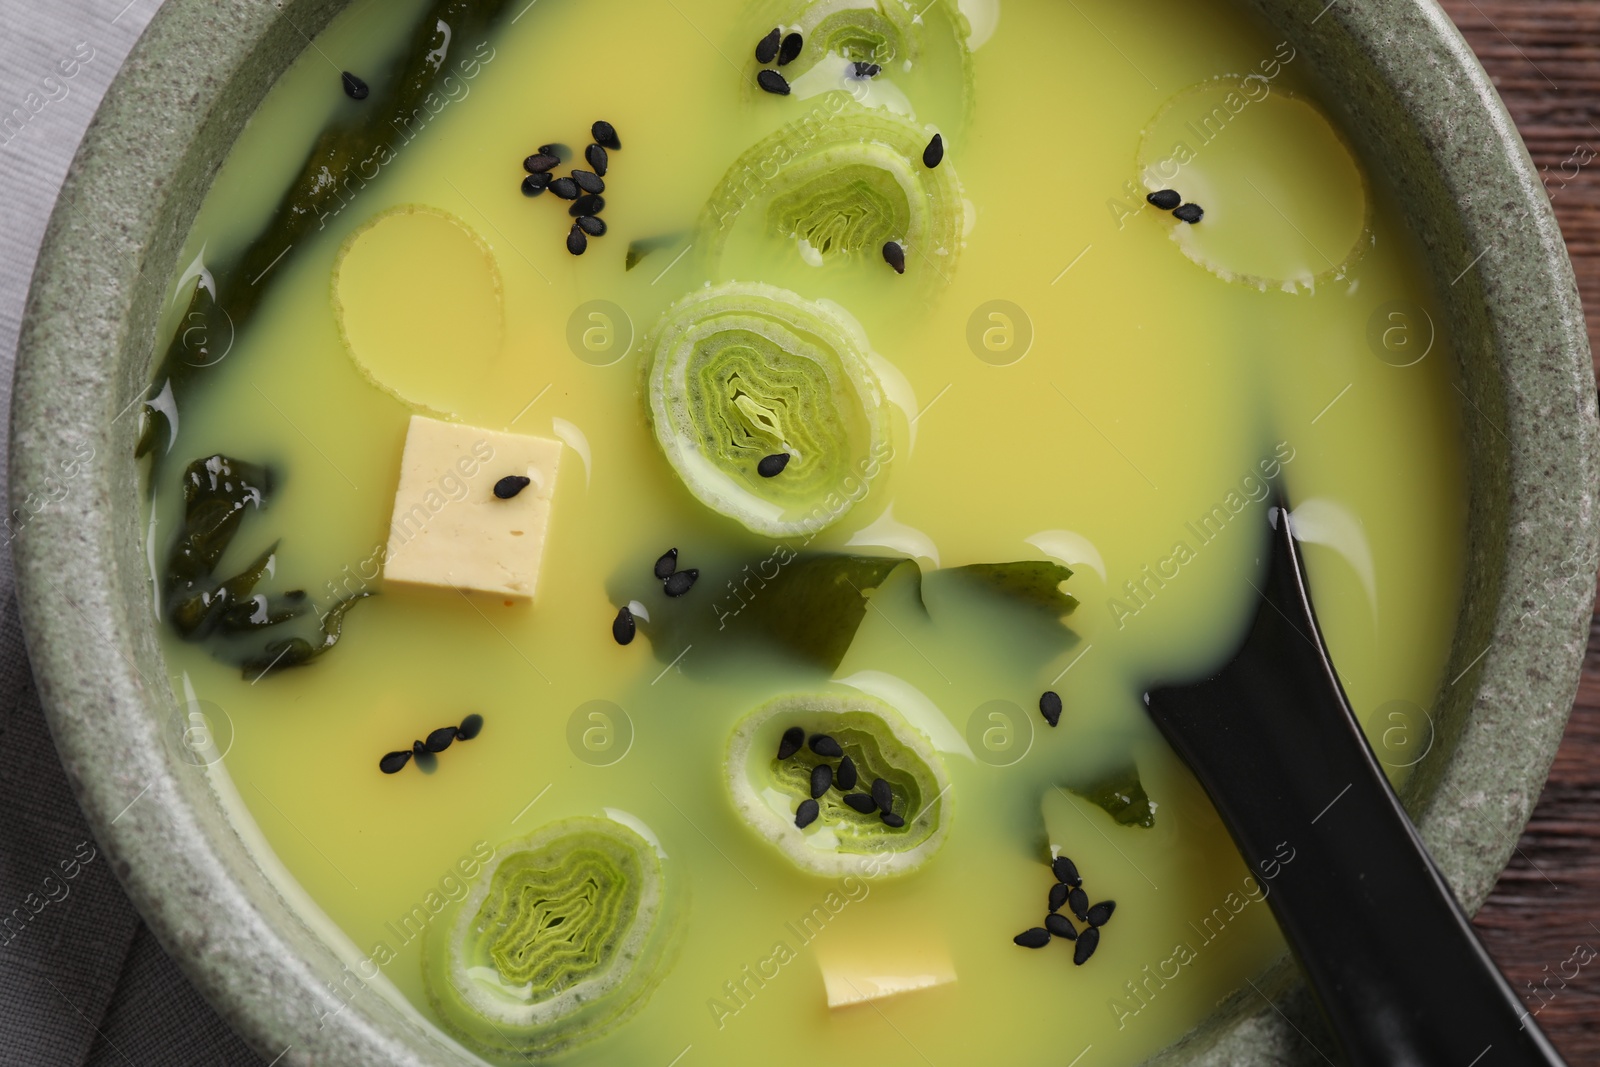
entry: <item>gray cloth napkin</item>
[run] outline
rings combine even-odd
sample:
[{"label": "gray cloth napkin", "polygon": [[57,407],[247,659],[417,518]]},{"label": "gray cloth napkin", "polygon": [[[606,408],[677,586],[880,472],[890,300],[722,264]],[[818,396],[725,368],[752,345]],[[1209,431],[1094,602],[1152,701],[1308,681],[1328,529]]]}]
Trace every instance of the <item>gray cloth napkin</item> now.
[{"label": "gray cloth napkin", "polygon": [[[0,883],[0,1067],[143,1067],[147,1065],[258,1065],[263,1063],[206,1004],[139,920],[83,819],[60,765],[33,684],[17,616],[10,546],[0,546]],[[0,0],[0,416],[8,419],[16,343],[27,290],[44,228],[68,166],[103,94],[161,0]],[[7,436],[0,433],[0,515],[4,513]]]}]

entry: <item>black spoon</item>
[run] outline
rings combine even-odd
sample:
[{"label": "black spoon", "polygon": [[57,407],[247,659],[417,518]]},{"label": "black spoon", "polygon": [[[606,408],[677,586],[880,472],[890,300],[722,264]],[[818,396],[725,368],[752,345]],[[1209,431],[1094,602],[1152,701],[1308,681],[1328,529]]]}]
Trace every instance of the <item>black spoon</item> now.
[{"label": "black spoon", "polygon": [[1297,545],[1281,505],[1268,508],[1268,566],[1253,621],[1241,647],[1220,671],[1191,685],[1152,689],[1145,697],[1151,717],[1206,790],[1252,871],[1275,871],[1267,899],[1351,1067],[1521,1067],[1564,1064],[1484,949],[1390,786],[1350,708],[1317,625]]}]

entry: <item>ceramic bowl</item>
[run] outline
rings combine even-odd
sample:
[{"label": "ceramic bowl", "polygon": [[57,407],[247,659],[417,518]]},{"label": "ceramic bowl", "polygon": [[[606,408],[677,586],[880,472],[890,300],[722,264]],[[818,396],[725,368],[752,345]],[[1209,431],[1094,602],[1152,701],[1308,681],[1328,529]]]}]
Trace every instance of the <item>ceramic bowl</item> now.
[{"label": "ceramic bowl", "polygon": [[[152,617],[134,450],[141,398],[155,357],[156,321],[185,234],[227,151],[269,87],[347,0],[167,0],[114,83],[80,149],[47,232],[22,332],[12,415],[11,503],[30,517],[15,542],[20,604],[37,681],[63,762],[99,841],[148,924],[196,985],[266,1058],[280,1064],[384,1064],[392,1067],[459,1062],[457,1055],[383,995],[357,993],[337,932],[316,917],[219,776],[187,746]],[[1437,746],[1408,785],[1408,804],[1434,857],[1469,910],[1481,904],[1502,869],[1540,791],[1569,713],[1587,636],[1596,569],[1596,395],[1580,302],[1561,236],[1533,164],[1485,73],[1444,13],[1430,0],[1253,0],[1315,70],[1370,163],[1386,171],[1427,250],[1445,306],[1462,390],[1470,508],[1466,583],[1447,680],[1433,706]],[[1248,989],[1158,1060],[1185,1064],[1322,1063],[1307,1041],[1329,1046],[1291,961],[1284,959],[1257,983],[1275,1006]],[[62,464],[87,454],[66,492]]]}]

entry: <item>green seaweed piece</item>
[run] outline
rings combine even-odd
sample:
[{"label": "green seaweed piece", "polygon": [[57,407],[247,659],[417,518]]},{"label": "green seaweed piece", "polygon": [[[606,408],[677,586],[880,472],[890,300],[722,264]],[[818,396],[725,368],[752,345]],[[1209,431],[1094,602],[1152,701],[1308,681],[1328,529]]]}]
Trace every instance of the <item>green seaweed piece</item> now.
[{"label": "green seaweed piece", "polygon": [[209,591],[211,575],[239,529],[246,508],[263,506],[271,492],[274,478],[268,468],[216,454],[190,462],[183,479],[184,526],[167,559],[165,592],[169,596]]},{"label": "green seaweed piece", "polygon": [[205,588],[191,584],[188,595],[171,603],[171,619],[174,627],[186,640],[201,640],[216,632],[231,634],[260,629],[294,618],[305,611],[310,604],[304,592],[300,590],[274,597],[253,593],[255,586],[274,566],[277,547],[276,541],[243,571],[233,577]]},{"label": "green seaweed piece", "polygon": [[655,252],[678,244],[687,236],[687,232],[678,232],[637,239],[630,242],[625,256],[625,271],[630,271],[647,257]]},{"label": "green seaweed piece", "polygon": [[[1022,660],[1050,658],[1074,635],[1060,621],[1078,602],[1057,588],[1072,572],[1063,565],[1038,561],[977,565],[922,573],[915,562],[902,557],[796,552],[782,543],[764,558],[744,563],[702,567],[695,589],[680,599],[664,599],[646,569],[632,566],[609,582],[608,591],[616,604],[637,600],[647,604],[650,617],[636,622],[660,660],[672,663],[691,645],[695,649],[681,664],[692,672],[712,670],[728,656],[745,656],[755,650],[774,653],[829,674],[839,667],[863,623],[871,596],[900,567],[914,571],[915,610],[929,610],[940,587],[952,582],[983,591],[982,611],[993,613],[997,627],[1018,605],[1045,624],[1012,636],[1003,654]],[[959,610],[974,610],[972,600],[954,602]]]},{"label": "green seaweed piece", "polygon": [[648,568],[628,567],[608,582],[608,592],[617,604],[637,600],[648,604],[649,619],[638,619],[638,629],[649,638],[653,652],[662,662],[674,661],[691,645],[694,651],[682,659],[682,668],[691,672],[714,671],[729,658],[769,653],[830,674],[838,667],[862,623],[871,593],[898,567],[916,565],[901,557],[798,553],[781,544],[765,558],[742,565],[703,566],[694,590],[679,599],[663,598],[659,583],[648,580]]},{"label": "green seaweed piece", "polygon": [[355,603],[368,597],[378,595],[372,590],[363,590],[338,600],[323,616],[321,622],[322,640],[315,644],[301,637],[296,637],[270,642],[261,653],[246,660],[242,665],[242,675],[246,681],[256,681],[274,669],[285,669],[307,665],[334,648],[341,638],[344,616]]},{"label": "green seaweed piece", "polygon": [[985,585],[992,591],[1048,612],[1057,617],[1071,614],[1079,604],[1076,598],[1060,589],[1060,584],[1072,576],[1072,570],[1063,564],[1043,561],[1017,561],[997,564],[976,564],[951,569],[950,573],[972,579]]},{"label": "green seaweed piece", "polygon": [[[280,259],[293,256],[372,179],[362,177],[363,169],[375,173],[430,123],[437,110],[427,104],[444,99],[433,92],[449,74],[446,62],[463,49],[481,47],[487,34],[511,0],[435,0],[418,20],[409,40],[384,76],[372,78],[372,97],[350,108],[322,132],[267,223],[232,264],[198,280],[185,314],[160,363],[144,405],[145,422],[135,456],[153,455],[151,485],[163,450],[156,449],[163,435],[170,451],[176,431],[163,407],[177,408],[194,386],[199,372],[222,361],[191,348],[192,338],[237,337],[284,269]],[[477,65],[479,57],[460,61]]]},{"label": "green seaweed piece", "polygon": [[1135,765],[1130,763],[1124,767],[1083,787],[1067,786],[1070,791],[1101,808],[1118,823],[1125,826],[1153,827],[1155,823],[1154,806],[1144,789]]},{"label": "green seaweed piece", "polygon": [[186,640],[202,640],[233,621],[233,610],[248,599],[262,576],[272,567],[277,545],[272,545],[238,575],[220,582],[213,575],[224,553],[238,533],[246,509],[263,507],[272,489],[273,476],[267,468],[218,454],[193,461],[184,472],[183,487],[185,505],[183,527],[168,556],[163,593],[173,628]]},{"label": "green seaweed piece", "polygon": [[734,636],[755,635],[758,640],[781,647],[794,656],[831,673],[845,656],[866,613],[870,595],[898,566],[916,566],[904,558],[845,555],[798,556],[790,565],[780,568],[776,576],[729,620],[723,619]]},{"label": "green seaweed piece", "polygon": [[[265,507],[275,480],[269,467],[215,454],[192,461],[183,474],[184,516],[182,527],[169,553],[162,582],[163,602],[169,623],[183,640],[198,641],[255,633],[275,627],[304,615],[313,605],[307,593],[298,589],[279,594],[255,593],[256,587],[274,568],[280,542],[274,542],[239,573],[219,581],[214,572],[239,531],[247,509]],[[299,637],[269,643],[260,655],[248,658],[243,666],[246,679],[259,678],[274,666],[294,667],[309,663],[336,645],[342,632],[343,616],[354,601],[372,593],[364,592],[337,602],[322,618],[322,640],[316,644]],[[233,658],[225,649],[217,649],[220,655]]]},{"label": "green seaweed piece", "polygon": [[284,594],[273,596],[259,594],[241,599],[221,612],[217,624],[218,633],[233,635],[268,629],[299,617],[311,608],[312,602],[304,590],[292,590]]}]

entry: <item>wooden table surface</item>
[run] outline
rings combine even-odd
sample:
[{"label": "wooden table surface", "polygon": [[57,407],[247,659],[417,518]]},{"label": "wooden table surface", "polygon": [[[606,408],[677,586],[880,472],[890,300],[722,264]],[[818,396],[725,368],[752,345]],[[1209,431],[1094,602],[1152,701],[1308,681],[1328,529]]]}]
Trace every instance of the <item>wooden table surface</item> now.
[{"label": "wooden table surface", "polygon": [[[1572,718],[1545,789],[1510,864],[1475,922],[1481,937],[1547,1033],[1572,1066],[1600,1064],[1600,616],[1591,621],[1589,645]],[[1600,0],[1442,0],[1498,87],[1542,175],[1560,221],[1588,315],[1591,346],[1600,354]]]}]

